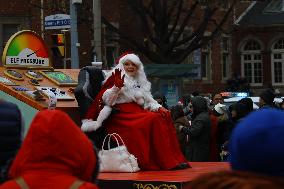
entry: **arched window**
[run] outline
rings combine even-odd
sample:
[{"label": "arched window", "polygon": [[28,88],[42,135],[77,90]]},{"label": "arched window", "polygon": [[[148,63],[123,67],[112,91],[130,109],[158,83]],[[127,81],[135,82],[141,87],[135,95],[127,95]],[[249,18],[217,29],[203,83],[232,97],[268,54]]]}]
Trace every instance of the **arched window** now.
[{"label": "arched window", "polygon": [[272,46],[271,62],[272,64],[272,83],[275,85],[283,85],[284,71],[284,38],[282,38],[275,42]]},{"label": "arched window", "polygon": [[246,42],[243,46],[241,50],[241,54],[242,72],[242,76],[244,76],[252,86],[254,86],[261,85],[263,81],[262,61],[261,49],[261,45],[255,40],[251,39]]},{"label": "arched window", "polygon": [[230,46],[230,37],[228,36],[222,36],[221,45],[221,56],[222,72],[222,76],[223,80],[227,80],[231,74],[230,69],[231,71],[231,63]]}]

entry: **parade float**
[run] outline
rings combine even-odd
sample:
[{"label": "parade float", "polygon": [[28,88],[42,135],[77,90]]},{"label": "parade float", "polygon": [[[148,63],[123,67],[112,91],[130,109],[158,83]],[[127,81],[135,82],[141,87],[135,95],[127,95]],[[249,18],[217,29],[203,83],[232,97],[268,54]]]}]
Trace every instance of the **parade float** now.
[{"label": "parade float", "polygon": [[[6,100],[17,104],[23,115],[25,122],[25,131],[27,132],[29,126],[36,113],[44,109],[51,108],[55,108],[63,111],[69,114],[72,119],[80,126],[80,114],[78,104],[74,94],[74,90],[78,84],[78,75],[81,69],[54,69],[50,60],[49,52],[41,36],[30,30],[25,30],[18,32],[11,36],[6,45],[2,57],[2,67],[0,67],[0,99]],[[194,179],[201,174],[218,170],[229,170],[229,164],[222,162],[190,162],[192,168],[182,170],[168,171],[142,171],[135,173],[100,173],[98,177],[100,188],[117,188],[134,189],[151,188],[156,189],[161,188],[180,189],[187,185]],[[56,104],[51,107],[51,97],[56,99]]]},{"label": "parade float", "polygon": [[36,113],[41,110],[46,109],[50,106],[50,97],[55,95],[56,101],[56,108],[62,110],[71,115],[74,121],[78,123],[80,121],[77,110],[79,109],[75,98],[73,92],[77,84],[77,78],[79,69],[53,69],[52,62],[51,64],[48,48],[41,36],[34,32],[29,30],[24,30],[18,32],[11,36],[5,46],[2,56],[2,67],[0,67],[0,98],[9,101],[13,102],[18,105],[22,112],[25,119],[25,128],[27,129],[31,121]]}]

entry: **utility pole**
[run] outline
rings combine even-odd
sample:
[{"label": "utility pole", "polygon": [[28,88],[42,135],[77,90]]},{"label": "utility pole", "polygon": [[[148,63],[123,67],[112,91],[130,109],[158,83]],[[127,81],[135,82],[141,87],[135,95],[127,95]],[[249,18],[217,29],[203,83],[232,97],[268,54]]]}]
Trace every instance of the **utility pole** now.
[{"label": "utility pole", "polygon": [[102,60],[101,40],[101,0],[93,0],[93,6],[94,24],[94,46],[93,53],[95,56],[93,61],[96,62],[101,62]]},{"label": "utility pole", "polygon": [[78,41],[77,20],[77,8],[78,4],[82,4],[82,0],[70,0],[70,15],[71,21],[70,19],[71,25],[71,62],[71,68],[74,69],[78,69],[79,67],[79,63],[78,48],[80,45],[80,43]]},{"label": "utility pole", "polygon": [[44,9],[43,0],[41,0],[41,7],[40,11],[41,17],[41,36],[43,40],[44,38]]}]

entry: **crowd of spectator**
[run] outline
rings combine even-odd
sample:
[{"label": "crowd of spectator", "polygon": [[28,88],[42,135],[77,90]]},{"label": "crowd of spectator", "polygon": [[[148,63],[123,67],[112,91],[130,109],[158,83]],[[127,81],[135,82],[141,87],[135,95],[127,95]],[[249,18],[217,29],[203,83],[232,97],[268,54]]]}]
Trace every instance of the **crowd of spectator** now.
[{"label": "crowd of spectator", "polygon": [[[174,124],[181,151],[189,162],[204,162],[213,161],[217,162],[226,161],[231,165],[231,170],[217,172],[203,175],[186,185],[185,188],[209,188],[215,188],[219,189],[226,188],[283,188],[284,164],[284,151],[283,147],[284,139],[284,119],[283,102],[275,107],[274,100],[275,94],[268,88],[260,94],[259,110],[254,110],[251,98],[244,98],[228,107],[224,103],[224,99],[220,93],[214,94],[211,99],[199,95],[186,97],[184,102],[171,107],[167,106],[165,98],[160,94],[156,94],[155,98],[161,98],[160,104],[169,110]],[[15,104],[0,100],[0,155],[0,174],[0,189],[14,189],[24,186],[31,188],[39,188],[43,185],[48,188],[68,188],[76,186],[78,188],[97,188],[97,176],[99,172],[97,152],[92,142],[80,129],[67,114],[59,110],[45,110],[38,112],[31,124],[26,136],[23,136],[23,118],[19,109]]]}]

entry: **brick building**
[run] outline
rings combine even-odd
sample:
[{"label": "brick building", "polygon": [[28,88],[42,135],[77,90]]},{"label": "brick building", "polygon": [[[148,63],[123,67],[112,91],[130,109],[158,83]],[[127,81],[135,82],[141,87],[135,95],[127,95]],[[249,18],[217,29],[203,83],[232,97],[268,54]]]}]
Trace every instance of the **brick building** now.
[{"label": "brick building", "polygon": [[232,60],[233,70],[235,70],[237,74],[248,79],[249,82],[253,91],[256,95],[264,88],[272,87],[275,89],[279,89],[283,94],[284,80],[284,53],[284,31],[283,33],[284,25],[284,2],[281,0],[272,0],[270,1],[257,1],[252,3],[236,22],[237,28],[233,35],[233,46],[235,47],[232,56]]}]

